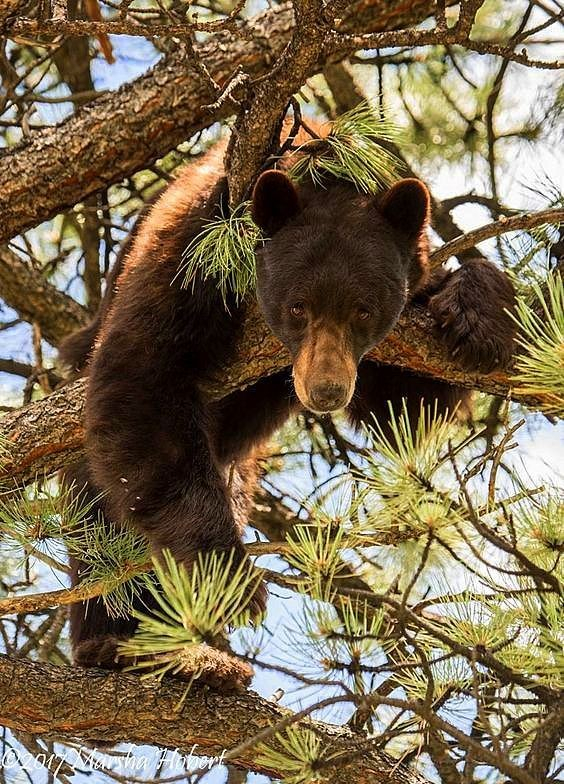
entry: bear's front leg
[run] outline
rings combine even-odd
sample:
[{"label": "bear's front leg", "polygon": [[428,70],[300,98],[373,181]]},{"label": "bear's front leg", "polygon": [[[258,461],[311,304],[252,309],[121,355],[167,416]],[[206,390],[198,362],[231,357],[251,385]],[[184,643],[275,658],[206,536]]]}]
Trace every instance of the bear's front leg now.
[{"label": "bear's front leg", "polygon": [[[162,373],[156,373],[154,378],[136,378],[134,372],[117,374],[109,351],[93,367],[89,382],[86,409],[86,439],[89,469],[95,485],[103,491],[109,516],[119,523],[129,523],[147,536],[156,554],[168,548],[175,559],[190,568],[200,552],[207,553],[213,551],[232,556],[232,569],[247,558],[234,517],[224,469],[218,462],[208,434],[215,430],[213,415],[193,384],[181,384]],[[251,612],[257,617],[265,608],[266,591],[261,585],[251,598]]]},{"label": "bear's front leg", "polygon": [[435,270],[426,288],[429,296],[427,306],[436,321],[452,357],[467,370],[488,373],[507,366],[511,359],[514,347],[515,325],[508,312],[514,311],[515,295],[513,286],[507,275],[487,260],[475,259],[465,262],[456,271],[449,273],[442,268]]}]

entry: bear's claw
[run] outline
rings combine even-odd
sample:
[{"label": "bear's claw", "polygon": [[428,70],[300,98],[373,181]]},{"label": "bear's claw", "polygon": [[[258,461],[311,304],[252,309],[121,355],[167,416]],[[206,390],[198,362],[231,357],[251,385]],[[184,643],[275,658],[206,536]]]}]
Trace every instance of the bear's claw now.
[{"label": "bear's claw", "polygon": [[[166,675],[173,678],[207,685],[223,693],[242,693],[249,685],[254,673],[253,668],[246,662],[225,651],[203,644],[186,646],[180,653],[178,664],[175,668],[167,670]],[[98,667],[111,670],[123,670],[137,664],[141,659],[124,655],[119,652],[119,645],[128,638],[109,635],[83,641],[74,648],[74,664],[86,667]],[[162,656],[156,655],[150,658],[155,665],[154,669],[159,669],[166,660]],[[152,672],[152,666],[142,668],[143,673]],[[146,663],[148,658],[142,657]]]}]

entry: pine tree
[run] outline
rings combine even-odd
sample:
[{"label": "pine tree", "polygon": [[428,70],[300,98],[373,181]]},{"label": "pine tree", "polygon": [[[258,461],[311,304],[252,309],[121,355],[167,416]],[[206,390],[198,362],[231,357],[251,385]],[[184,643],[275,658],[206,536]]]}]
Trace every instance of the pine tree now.
[{"label": "pine tree", "polygon": [[[563,532],[564,294],[562,275],[564,196],[557,180],[555,149],[561,144],[563,91],[554,67],[563,14],[555,2],[408,3],[402,11],[379,3],[295,2],[268,7],[253,2],[10,2],[0,12],[2,30],[0,115],[2,227],[0,274],[2,409],[0,428],[0,723],[4,728],[1,779],[80,781],[99,764],[91,782],[144,780],[181,774],[179,766],[161,764],[165,747],[196,755],[226,755],[205,780],[253,781],[241,769],[293,784],[328,781],[553,782],[561,777],[564,728]],[[246,547],[255,564],[227,578],[223,560],[203,555],[190,574],[167,554],[154,561],[147,542],[134,531],[101,527],[92,507],[61,487],[57,474],[79,451],[83,381],[60,387],[65,371],[55,359],[59,341],[95,314],[114,256],[144,205],[188,162],[230,133],[228,178],[232,200],[222,220],[205,225],[178,263],[187,287],[198,272],[252,304],[255,282],[254,247],[263,240],[248,211],[249,188],[269,156],[279,154],[283,118],[311,135],[291,176],[323,183],[328,175],[348,179],[363,193],[376,193],[400,175],[425,178],[434,196],[433,262],[485,255],[510,273],[518,292],[516,353],[511,371],[487,376],[466,374],[446,364],[422,312],[409,311],[394,348],[376,356],[409,369],[410,356],[442,358],[444,367],[428,362],[428,373],[475,388],[473,418],[423,407],[416,426],[403,408],[355,435],[343,418],[301,414],[280,432],[265,454]],[[140,630],[121,649],[131,662],[128,672],[110,675],[72,670],[66,619],[70,602],[100,596],[115,616],[137,612]],[[250,303],[245,337],[228,379],[233,389],[288,363]],[[227,697],[168,677],[186,661],[210,668],[216,655],[257,673],[256,693]],[[250,621],[248,589],[263,577],[272,593],[266,618]],[[67,552],[88,562],[91,574],[79,589],[68,590]],[[133,759],[144,760],[142,744],[153,746],[146,765],[133,776],[122,751],[99,743],[134,743]],[[155,616],[132,608],[140,587],[149,586],[160,609]],[[311,118],[334,122],[329,136],[321,141],[310,129]],[[257,134],[252,151],[242,154],[251,126]],[[219,398],[224,379],[207,392]],[[139,75],[160,56],[150,75]]]}]

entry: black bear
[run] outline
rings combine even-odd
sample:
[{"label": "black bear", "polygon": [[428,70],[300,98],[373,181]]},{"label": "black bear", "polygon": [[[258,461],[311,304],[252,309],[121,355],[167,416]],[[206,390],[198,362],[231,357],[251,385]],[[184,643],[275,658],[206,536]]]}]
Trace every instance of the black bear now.
[{"label": "black bear", "polygon": [[[390,332],[407,303],[414,297],[426,300],[450,348],[467,367],[486,371],[507,362],[512,350],[513,326],[504,309],[512,307],[514,294],[508,278],[484,259],[467,262],[458,270],[429,273],[427,234],[431,204],[426,187],[415,178],[400,181],[379,197],[361,195],[348,182],[329,180],[324,188],[308,183],[293,185],[283,167],[262,173],[253,191],[252,215],[268,239],[257,252],[258,301],[267,323],[293,356],[292,367],[211,403],[200,392],[201,383],[219,373],[232,352],[245,309],[230,295],[226,307],[214,281],[197,279],[194,286],[183,288],[178,273],[181,256],[206,219],[215,218],[227,201],[227,185],[222,166],[223,145],[183,169],[142,218],[119,261],[98,321],[62,346],[62,358],[77,369],[85,364],[85,349],[98,333],[89,360],[85,427],[87,460],[66,475],[93,497],[102,491],[104,516],[118,524],[127,523],[147,535],[155,551],[168,547],[177,560],[190,565],[198,551],[233,550],[237,560],[246,558],[240,535],[245,519],[245,504],[234,504],[228,477],[234,465],[251,474],[246,458],[299,408],[323,413],[345,408],[354,425],[387,414],[387,400],[400,401],[404,396],[415,416],[422,398],[453,408],[464,391],[362,358]],[[71,608],[71,631],[76,663],[119,668],[115,645],[134,631],[136,620],[109,618],[100,599]],[[253,599],[255,611],[264,607],[266,593],[261,585]],[[74,562],[76,581],[85,572],[82,564]]]}]

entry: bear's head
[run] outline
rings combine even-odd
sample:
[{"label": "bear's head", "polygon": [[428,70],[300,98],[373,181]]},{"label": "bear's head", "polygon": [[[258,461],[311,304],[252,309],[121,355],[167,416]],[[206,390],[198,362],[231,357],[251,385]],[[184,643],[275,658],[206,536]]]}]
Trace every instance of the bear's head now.
[{"label": "bear's head", "polygon": [[257,287],[259,303],[268,325],[292,354],[295,390],[305,408],[319,413],[335,411],[348,405],[354,392],[358,364],[363,356],[391,331],[406,304],[410,292],[414,292],[426,274],[426,235],[430,210],[429,194],[423,183],[415,179],[401,180],[380,197],[361,196],[347,183],[335,183],[324,189],[308,186],[297,189],[283,171],[272,170],[262,173],[254,189],[252,209],[253,218],[268,239],[257,252]]}]

